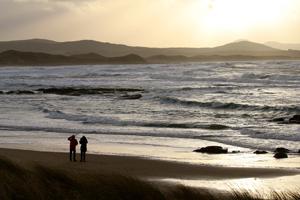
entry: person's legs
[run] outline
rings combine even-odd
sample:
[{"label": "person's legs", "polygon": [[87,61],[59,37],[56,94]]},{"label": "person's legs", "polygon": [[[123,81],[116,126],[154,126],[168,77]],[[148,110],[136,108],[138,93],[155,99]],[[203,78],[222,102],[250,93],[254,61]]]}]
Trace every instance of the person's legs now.
[{"label": "person's legs", "polygon": [[76,161],[76,150],[73,150],[73,161]]},{"label": "person's legs", "polygon": [[84,153],[81,149],[80,159],[81,163],[83,160],[83,153]]},{"label": "person's legs", "polygon": [[70,148],[69,157],[70,161],[72,161],[72,150]]},{"label": "person's legs", "polygon": [[83,155],[83,160],[85,163],[86,158],[85,160],[86,156],[86,152],[84,150]]}]

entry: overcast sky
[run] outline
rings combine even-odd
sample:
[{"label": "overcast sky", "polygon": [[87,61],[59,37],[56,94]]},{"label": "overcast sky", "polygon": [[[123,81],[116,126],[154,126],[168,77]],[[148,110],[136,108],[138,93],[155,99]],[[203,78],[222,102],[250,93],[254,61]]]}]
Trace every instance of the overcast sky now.
[{"label": "overcast sky", "polygon": [[13,40],[18,39],[41,38],[63,41],[90,39],[115,43],[121,43],[130,45],[168,47],[175,46],[189,46],[193,47],[214,46],[240,39],[246,39],[258,42],[275,41],[294,43],[300,43],[300,0],[0,0],[0,40]]}]

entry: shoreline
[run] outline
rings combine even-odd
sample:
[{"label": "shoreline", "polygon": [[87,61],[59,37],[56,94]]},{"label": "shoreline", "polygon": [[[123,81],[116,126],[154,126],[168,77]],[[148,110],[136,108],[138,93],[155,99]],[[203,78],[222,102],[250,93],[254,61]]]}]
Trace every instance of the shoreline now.
[{"label": "shoreline", "polygon": [[[209,165],[185,163],[173,161],[156,160],[148,158],[130,156],[108,155],[103,155],[87,154],[87,163],[75,162],[75,163],[68,161],[68,153],[44,152],[37,151],[0,148],[0,157],[4,157],[15,162],[20,165],[29,169],[38,165],[48,167],[64,170],[78,171],[99,174],[118,174],[140,178],[161,179],[207,180],[237,179],[248,178],[272,178],[297,175],[300,175],[300,170],[272,168],[238,167],[229,167]],[[77,160],[79,160],[79,152],[77,152]]]}]

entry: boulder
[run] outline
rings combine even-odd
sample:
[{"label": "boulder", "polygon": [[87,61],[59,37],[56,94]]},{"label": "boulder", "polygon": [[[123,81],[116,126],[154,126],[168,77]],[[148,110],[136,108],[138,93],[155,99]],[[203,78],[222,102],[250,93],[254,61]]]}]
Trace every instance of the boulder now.
[{"label": "boulder", "polygon": [[240,151],[238,150],[233,150],[231,153],[237,154],[235,153],[240,153]]},{"label": "boulder", "polygon": [[299,154],[300,152],[300,148],[298,152]]},{"label": "boulder", "polygon": [[267,154],[269,152],[261,150],[257,150],[252,153],[257,154]]},{"label": "boulder", "polygon": [[294,115],[293,117],[289,119],[289,123],[293,123],[300,124],[300,115]]},{"label": "boulder", "polygon": [[276,148],[274,152],[277,153],[289,153],[290,151],[290,150],[285,148],[279,147],[280,148]]},{"label": "boulder", "polygon": [[228,153],[228,149],[223,149],[222,147],[218,146],[206,146],[208,147],[204,147],[194,150],[194,152],[204,153],[213,154],[224,154]]},{"label": "boulder", "polygon": [[281,152],[277,152],[279,153],[275,153],[274,158],[279,159],[288,158],[288,157],[287,153]]},{"label": "boulder", "polygon": [[4,92],[2,91],[0,91],[0,94],[4,94]]}]

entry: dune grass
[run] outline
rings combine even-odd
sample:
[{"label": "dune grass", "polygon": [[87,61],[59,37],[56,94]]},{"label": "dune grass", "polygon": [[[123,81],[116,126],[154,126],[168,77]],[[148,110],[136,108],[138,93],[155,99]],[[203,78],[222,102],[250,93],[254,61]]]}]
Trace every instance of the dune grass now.
[{"label": "dune grass", "polygon": [[[87,199],[112,200],[200,200],[256,200],[266,198],[259,194],[256,195],[246,191],[233,191],[229,193],[213,193],[209,190],[186,187],[181,185],[177,186],[168,186],[140,180],[135,178],[118,175],[91,174],[82,172],[62,171],[57,169],[53,169],[42,166],[38,166],[28,169],[20,166],[5,158],[0,158],[0,199],[5,200],[18,199],[31,200],[35,199],[48,200],[57,199],[61,200],[68,199],[76,200]],[[273,192],[268,199],[275,200],[300,200],[300,193],[279,193]]]}]

